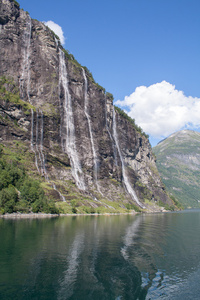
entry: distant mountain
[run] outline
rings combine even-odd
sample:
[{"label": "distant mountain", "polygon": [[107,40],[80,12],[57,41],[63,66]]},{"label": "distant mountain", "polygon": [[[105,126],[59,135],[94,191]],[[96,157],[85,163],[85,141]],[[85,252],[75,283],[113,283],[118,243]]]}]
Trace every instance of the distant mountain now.
[{"label": "distant mountain", "polygon": [[186,207],[194,207],[192,208],[200,207],[200,133],[195,131],[187,130],[183,130],[173,134],[159,143],[159,144],[152,149],[155,154],[157,159],[157,167],[159,171],[162,178],[163,182],[166,186],[169,192],[181,203]]}]

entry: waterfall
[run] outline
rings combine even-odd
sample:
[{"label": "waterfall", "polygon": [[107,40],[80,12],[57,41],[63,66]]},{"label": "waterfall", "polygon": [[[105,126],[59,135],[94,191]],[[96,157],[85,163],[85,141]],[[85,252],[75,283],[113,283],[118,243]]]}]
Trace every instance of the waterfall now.
[{"label": "waterfall", "polygon": [[116,145],[113,140],[113,138],[111,134],[108,126],[107,117],[107,106],[106,93],[105,96],[105,111],[106,127],[107,131],[110,137],[110,139],[112,143],[113,150],[114,156],[115,165],[118,166],[117,156],[117,152]]},{"label": "waterfall", "polygon": [[113,135],[115,142],[119,155],[121,161],[122,171],[123,181],[128,192],[136,203],[140,206],[140,207],[145,208],[142,203],[141,203],[137,197],[136,193],[135,192],[131,186],[129,182],[128,177],[126,174],[124,163],[124,162],[121,151],[119,145],[117,130],[116,119],[115,114],[115,110],[113,105]]},{"label": "waterfall", "polygon": [[84,101],[85,99],[84,106],[84,111],[87,119],[89,130],[90,138],[92,149],[94,165],[94,177],[97,188],[100,193],[98,182],[97,183],[98,177],[98,164],[97,155],[95,149],[93,135],[92,130],[90,117],[88,111],[88,94],[87,96],[88,90],[88,86],[86,74],[84,68],[82,68],[84,80],[85,85],[84,90]]},{"label": "waterfall", "polygon": [[[39,158],[40,162],[40,170],[41,176],[42,174],[49,183],[49,177],[46,169],[45,158],[43,148],[43,143],[44,129],[43,114],[42,110],[37,110],[36,121],[36,145],[35,147],[37,152],[36,155],[35,156],[37,159],[37,153],[38,153]],[[52,186],[55,191],[57,191],[60,197],[63,202],[67,202],[65,198],[56,187],[55,183],[53,183]],[[38,119],[40,118],[40,129],[39,127],[39,123]]]},{"label": "waterfall", "polygon": [[[42,165],[41,158],[41,157],[38,147],[38,134],[39,136],[38,131],[38,110],[36,110],[36,131],[35,146],[35,153],[36,155],[35,156],[37,160],[37,154],[38,152],[40,163],[40,170]],[[41,172],[42,174],[42,169]]]},{"label": "waterfall", "polygon": [[105,95],[105,115],[106,125],[106,129],[112,142],[113,142],[113,140],[112,136],[108,127],[107,116],[107,106],[106,93]]},{"label": "waterfall", "polygon": [[[34,141],[34,112],[31,108],[31,149],[35,155],[35,164],[38,172],[42,174],[49,183],[49,179],[45,164],[45,158],[43,150],[43,135],[44,129],[43,118],[43,114],[42,110],[36,111],[36,115],[35,142]],[[32,24],[31,19],[29,15],[27,15],[26,27],[24,31],[23,40],[23,46],[24,50],[22,67],[22,71],[20,79],[20,95],[23,100],[27,99],[29,103],[31,103],[30,94],[30,52],[31,38]],[[64,196],[59,192],[53,183],[53,188],[58,192],[62,201],[66,201]],[[38,157],[40,162],[40,169],[38,163]],[[38,120],[40,117],[40,121],[41,119],[40,125]],[[39,131],[39,126],[41,127]]]},{"label": "waterfall", "polygon": [[45,159],[43,151],[43,140],[44,130],[43,117],[43,113],[41,109],[40,111],[40,116],[41,120],[40,127],[40,150],[41,156],[42,166],[42,170],[46,180],[49,181],[49,179],[48,174],[46,170]]},{"label": "waterfall", "polygon": [[[39,173],[40,172],[42,174],[49,183],[49,177],[46,168],[45,158],[43,148],[44,129],[43,114],[42,110],[37,110],[36,119],[36,134],[35,149],[36,147],[35,153],[36,165]],[[56,187],[55,183],[53,183],[52,186],[55,191],[57,191],[60,197],[63,202],[67,202],[65,198]],[[40,170],[38,166],[37,153],[38,153],[39,158],[40,162]],[[40,125],[38,120],[40,117]],[[40,126],[40,128],[38,127]]]},{"label": "waterfall", "polygon": [[34,136],[33,132],[34,126],[34,112],[32,108],[31,111],[31,150],[34,152],[35,156],[35,164],[38,171],[39,172],[40,172],[39,170],[37,156],[36,152],[34,148]]},{"label": "waterfall", "polygon": [[66,202],[66,199],[65,198],[60,192],[57,188],[55,184],[53,182],[53,185],[52,185],[55,191],[57,191],[59,195],[63,202]]},{"label": "waterfall", "polygon": [[[37,144],[37,150],[38,148],[39,155],[41,162],[41,172],[45,177],[45,178],[49,183],[49,177],[46,168],[45,158],[43,150],[43,146],[44,132],[44,127],[43,114],[42,110],[39,110],[40,116],[40,142],[41,143]],[[65,198],[60,192],[57,188],[54,182],[52,185],[52,186],[55,191],[57,191],[60,197],[63,202],[66,202],[66,200]],[[37,118],[38,120],[38,117]]]},{"label": "waterfall", "polygon": [[34,120],[34,112],[32,108],[31,111],[31,148],[33,151],[33,141],[34,137],[33,134]]},{"label": "waterfall", "polygon": [[[37,160],[37,152],[39,157],[40,163],[40,170],[41,176],[42,174],[49,183],[49,178],[46,170],[44,153],[43,152],[43,130],[44,132],[43,125],[43,114],[42,110],[37,110],[36,113],[36,133],[35,150],[35,156]],[[40,129],[39,127],[39,123],[38,119],[40,119]]]},{"label": "waterfall", "polygon": [[[27,99],[29,103],[31,103],[30,94],[30,53],[31,37],[32,25],[31,18],[28,14],[27,17],[26,26],[25,28],[23,37],[22,41],[24,50],[22,67],[22,71],[20,79],[20,95],[23,100]],[[32,108],[31,109],[31,149],[35,154],[35,164],[38,171],[39,173],[38,161],[36,151],[34,148],[34,133],[33,135],[34,127],[34,112]],[[37,141],[37,136],[36,139]]]},{"label": "waterfall", "polygon": [[20,95],[22,98],[23,99],[27,98],[30,103],[30,93],[29,95],[30,88],[30,53],[31,35],[32,25],[31,18],[28,14],[27,17],[27,21],[26,26],[23,37],[23,41],[24,53],[23,58],[22,71],[20,81]]},{"label": "waterfall", "polygon": [[61,90],[61,86],[63,87],[64,95],[64,102],[63,106],[64,112],[61,133],[61,143],[63,151],[67,153],[70,159],[72,170],[72,174],[79,189],[84,190],[85,190],[85,185],[82,171],[78,155],[76,148],[75,131],[73,114],[71,98],[68,87],[67,70],[65,62],[65,56],[64,52],[60,49],[59,50],[59,85]]}]

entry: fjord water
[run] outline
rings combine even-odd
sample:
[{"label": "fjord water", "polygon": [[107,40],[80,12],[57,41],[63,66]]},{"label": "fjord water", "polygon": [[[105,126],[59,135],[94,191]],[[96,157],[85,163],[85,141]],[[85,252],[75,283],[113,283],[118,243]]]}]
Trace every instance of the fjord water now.
[{"label": "fjord water", "polygon": [[0,299],[145,299],[199,299],[200,289],[200,239],[199,235],[200,225],[200,211],[184,211],[182,212],[138,215],[104,216],[86,216],[64,217],[48,219],[30,219],[12,220],[0,219]]}]

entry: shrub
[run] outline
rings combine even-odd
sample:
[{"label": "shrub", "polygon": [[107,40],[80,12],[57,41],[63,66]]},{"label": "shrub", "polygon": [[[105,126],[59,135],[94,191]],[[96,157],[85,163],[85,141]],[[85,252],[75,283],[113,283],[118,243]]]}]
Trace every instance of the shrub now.
[{"label": "shrub", "polygon": [[36,212],[55,213],[59,213],[59,211],[56,207],[54,203],[47,201],[44,191],[41,186],[39,181],[34,180],[27,175],[23,167],[17,165],[17,163],[12,162],[12,161],[8,163],[3,157],[3,148],[1,148],[0,167],[0,214],[16,212],[17,211],[24,212],[28,212],[32,211],[38,213]]},{"label": "shrub", "polygon": [[140,212],[143,210],[135,204],[131,203],[133,204],[128,203],[125,205],[128,210],[134,210],[136,212]]},{"label": "shrub", "polygon": [[72,207],[72,213],[76,214],[77,212],[77,208],[76,207]]},{"label": "shrub", "polygon": [[11,185],[8,186],[10,187],[2,189],[0,193],[0,207],[3,208],[5,214],[6,213],[11,213],[16,211],[16,204],[18,200],[18,194],[15,188]]}]

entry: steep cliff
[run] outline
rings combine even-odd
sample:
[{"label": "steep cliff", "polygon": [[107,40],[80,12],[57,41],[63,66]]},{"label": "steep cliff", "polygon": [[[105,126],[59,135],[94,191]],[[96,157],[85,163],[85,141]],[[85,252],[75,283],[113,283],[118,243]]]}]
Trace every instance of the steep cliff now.
[{"label": "steep cliff", "polygon": [[101,212],[110,211],[115,212],[138,207],[150,210],[160,210],[156,204],[169,207],[175,203],[168,197],[157,170],[149,142],[146,136],[142,133],[138,129],[125,114],[113,106],[112,96],[96,83],[87,68],[80,65],[61,45],[55,34],[41,22],[31,19],[28,13],[20,9],[17,1],[7,0],[0,0],[0,65],[1,87],[0,110],[0,136],[4,156],[11,152],[18,156],[18,164],[23,163],[28,173],[41,181],[46,194],[57,202],[57,206],[65,212],[75,211],[80,212],[96,211]]}]

